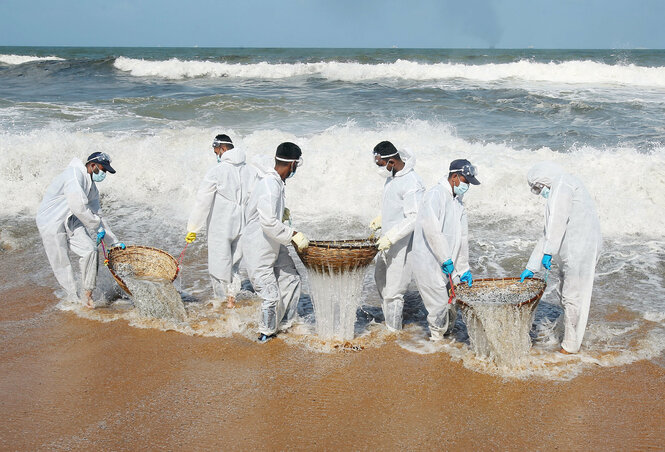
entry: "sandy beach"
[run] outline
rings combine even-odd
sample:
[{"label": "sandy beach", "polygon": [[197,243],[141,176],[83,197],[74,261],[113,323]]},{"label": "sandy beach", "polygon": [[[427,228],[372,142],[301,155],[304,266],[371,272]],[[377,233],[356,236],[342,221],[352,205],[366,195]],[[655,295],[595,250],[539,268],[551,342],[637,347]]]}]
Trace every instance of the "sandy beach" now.
[{"label": "sandy beach", "polygon": [[243,337],[212,338],[130,327],[124,320],[100,324],[54,308],[57,301],[48,288],[16,287],[2,293],[0,371],[0,448],[4,450],[246,450],[252,448],[272,450],[430,450],[434,448],[500,450],[660,449],[665,443],[665,369],[646,360],[622,367],[592,369],[569,381],[509,380],[473,372],[443,353],[419,356],[393,344],[357,352],[317,353],[291,346],[278,339],[259,346]]}]

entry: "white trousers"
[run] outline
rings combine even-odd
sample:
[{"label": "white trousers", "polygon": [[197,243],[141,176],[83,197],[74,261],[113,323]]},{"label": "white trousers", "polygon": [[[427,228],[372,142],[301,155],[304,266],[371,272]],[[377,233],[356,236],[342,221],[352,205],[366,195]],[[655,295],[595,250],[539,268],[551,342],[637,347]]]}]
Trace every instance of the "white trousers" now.
[{"label": "white trousers", "polygon": [[77,294],[77,288],[68,252],[70,248],[79,258],[79,264],[82,276],[82,289],[87,290],[95,289],[98,269],[98,253],[96,243],[89,235],[85,228],[78,218],[71,216],[66,223],[54,228],[48,228],[40,229],[40,233],[46,254],[55,276],[60,285],[64,288],[70,298],[75,298]]},{"label": "white trousers", "polygon": [[278,254],[274,262],[265,262],[265,256],[260,253],[245,253],[245,261],[251,282],[257,294],[263,299],[259,323],[259,333],[267,335],[275,334],[283,326],[288,326],[293,320],[297,312],[297,306],[301,290],[301,280],[294,263],[285,245],[280,245]]},{"label": "white trousers", "polygon": [[378,254],[376,259],[375,276],[375,281],[379,294],[382,299],[382,307],[385,319],[386,326],[391,330],[402,330],[402,323],[404,300],[404,295],[407,290],[411,277],[411,273],[410,268],[407,263],[407,256],[410,249],[410,239],[404,239],[399,241],[386,251]]}]

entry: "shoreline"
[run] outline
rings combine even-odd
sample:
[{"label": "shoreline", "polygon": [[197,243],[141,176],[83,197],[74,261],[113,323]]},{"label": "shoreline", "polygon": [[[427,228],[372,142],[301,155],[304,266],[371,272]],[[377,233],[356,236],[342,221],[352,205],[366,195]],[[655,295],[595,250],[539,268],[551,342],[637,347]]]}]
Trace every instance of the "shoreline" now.
[{"label": "shoreline", "polygon": [[624,366],[590,369],[569,381],[511,380],[471,371],[445,353],[422,355],[407,351],[391,341],[380,347],[354,352],[315,353],[277,339],[261,345],[236,335],[230,338],[205,337],[131,327],[124,321],[102,323],[53,309],[57,301],[49,288],[22,286],[3,291],[2,342],[0,379],[1,403],[0,447],[13,450],[34,449],[245,449],[252,447],[275,449],[429,449],[442,446],[448,449],[577,449],[587,447],[614,449],[659,448],[665,443],[665,369],[647,360]]}]

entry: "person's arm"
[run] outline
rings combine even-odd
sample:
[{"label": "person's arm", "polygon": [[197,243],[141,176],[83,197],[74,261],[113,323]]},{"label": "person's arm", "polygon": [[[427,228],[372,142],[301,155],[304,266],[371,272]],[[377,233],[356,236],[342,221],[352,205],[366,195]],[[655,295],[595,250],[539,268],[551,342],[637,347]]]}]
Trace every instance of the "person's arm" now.
[{"label": "person's arm", "polygon": [[455,275],[461,277],[465,272],[470,270],[469,261],[469,254],[468,231],[468,224],[466,210],[464,210],[462,214],[461,221],[461,238],[460,251],[458,259],[454,262],[455,268]]},{"label": "person's arm", "polygon": [[104,217],[101,212],[101,208],[99,196],[95,196],[89,203],[90,208],[94,214],[100,217],[100,226],[104,228],[105,232],[104,240],[106,244],[111,245],[119,242],[117,237],[111,230],[109,225],[107,221]]},{"label": "person's arm", "polygon": [[405,218],[385,233],[386,236],[393,244],[410,234],[414,231],[419,204],[422,199],[424,193],[424,189],[420,184],[416,184],[405,192],[403,196],[403,209]]},{"label": "person's arm", "polygon": [[442,231],[442,226],[446,209],[445,205],[437,191],[432,190],[426,194],[420,208],[419,217],[419,221],[421,221],[424,237],[436,259],[439,265],[452,258],[452,251],[448,242]]},{"label": "person's arm", "polygon": [[545,239],[543,235],[538,241],[536,245],[533,250],[528,262],[527,263],[525,268],[529,270],[534,273],[540,272],[541,266],[542,258],[544,254],[543,249]]},{"label": "person's arm", "polygon": [[90,208],[88,197],[83,188],[85,181],[83,178],[90,177],[87,173],[82,173],[71,168],[64,184],[64,195],[70,210],[83,224],[87,228],[92,231],[96,231],[99,227],[102,219]]},{"label": "person's arm", "polygon": [[546,207],[547,211],[545,229],[543,249],[543,254],[555,255],[559,252],[562,241],[566,231],[569,218],[572,207],[574,192],[573,187],[561,180],[552,190]]},{"label": "person's arm", "polygon": [[187,231],[197,233],[202,229],[207,222],[208,217],[214,201],[217,190],[217,182],[213,173],[216,168],[213,168],[208,171],[199,186],[194,206],[190,214],[187,226]]},{"label": "person's arm", "polygon": [[260,223],[263,231],[267,236],[284,245],[288,245],[291,241],[291,239],[294,234],[294,229],[285,224],[281,220],[284,211],[279,212],[279,198],[281,193],[276,181],[265,178],[259,182],[260,186],[256,188],[261,190],[257,206]]}]

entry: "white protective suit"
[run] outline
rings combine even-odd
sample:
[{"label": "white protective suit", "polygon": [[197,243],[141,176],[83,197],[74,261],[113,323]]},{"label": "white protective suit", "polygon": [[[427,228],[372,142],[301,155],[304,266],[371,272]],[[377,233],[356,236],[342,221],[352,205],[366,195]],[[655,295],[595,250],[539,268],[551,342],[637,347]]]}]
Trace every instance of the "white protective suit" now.
[{"label": "white protective suit", "polygon": [[382,229],[392,244],[388,250],[377,255],[375,271],[375,280],[379,293],[382,298],[382,307],[387,327],[391,330],[402,330],[403,299],[412,275],[407,259],[412,246],[413,233],[419,204],[424,192],[424,184],[414,170],[415,162],[415,156],[401,149],[399,153],[405,164],[403,169],[387,179],[384,185],[382,201]]},{"label": "white protective suit", "polygon": [[195,205],[190,215],[186,231],[198,233],[206,224],[208,243],[208,267],[215,298],[223,299],[227,296],[236,296],[240,289],[241,282],[239,268],[242,252],[240,242],[245,223],[244,209],[256,179],[256,171],[245,163],[245,153],[236,147],[223,153],[220,162],[207,172],[198,190]]},{"label": "white protective suit", "polygon": [[242,242],[243,256],[253,287],[263,300],[259,324],[259,333],[269,336],[274,334],[280,329],[288,328],[295,317],[301,289],[301,280],[294,263],[286,247],[290,243],[294,230],[282,222],[285,203],[285,185],[278,174],[270,164],[272,160],[257,164],[260,179],[256,182],[246,208],[246,226]]},{"label": "white protective suit", "polygon": [[526,266],[527,269],[535,273],[543,268],[541,262],[544,254],[553,255],[553,261],[558,263],[560,274],[560,285],[558,290],[564,310],[564,320],[565,332],[561,347],[568,352],[576,353],[581,346],[588,318],[596,265],[602,248],[602,241],[599,221],[593,200],[581,181],[577,178],[567,173],[558,165],[550,162],[542,162],[535,165],[528,173],[527,178],[530,185],[540,183],[550,187],[550,193],[546,203],[544,234],[537,244]]},{"label": "white protective suit", "polygon": [[68,298],[75,299],[77,295],[76,284],[68,254],[69,248],[80,257],[79,263],[82,275],[82,285],[84,290],[91,290],[95,288],[98,267],[96,233],[100,225],[106,230],[105,243],[113,244],[118,241],[106,222],[101,216],[98,190],[82,161],[76,158],[69,163],[65,170],[56,177],[48,187],[37,213],[36,221],[49,262],[60,285],[66,290]]},{"label": "white protective suit", "polygon": [[450,258],[455,266],[451,278],[458,278],[469,269],[468,224],[462,197],[453,195],[453,190],[446,176],[426,192],[419,209],[415,227],[413,249],[410,257],[415,279],[424,304],[428,312],[427,320],[433,336],[440,336],[453,329],[456,317],[455,305],[449,305],[449,277],[442,272],[441,265]]}]

